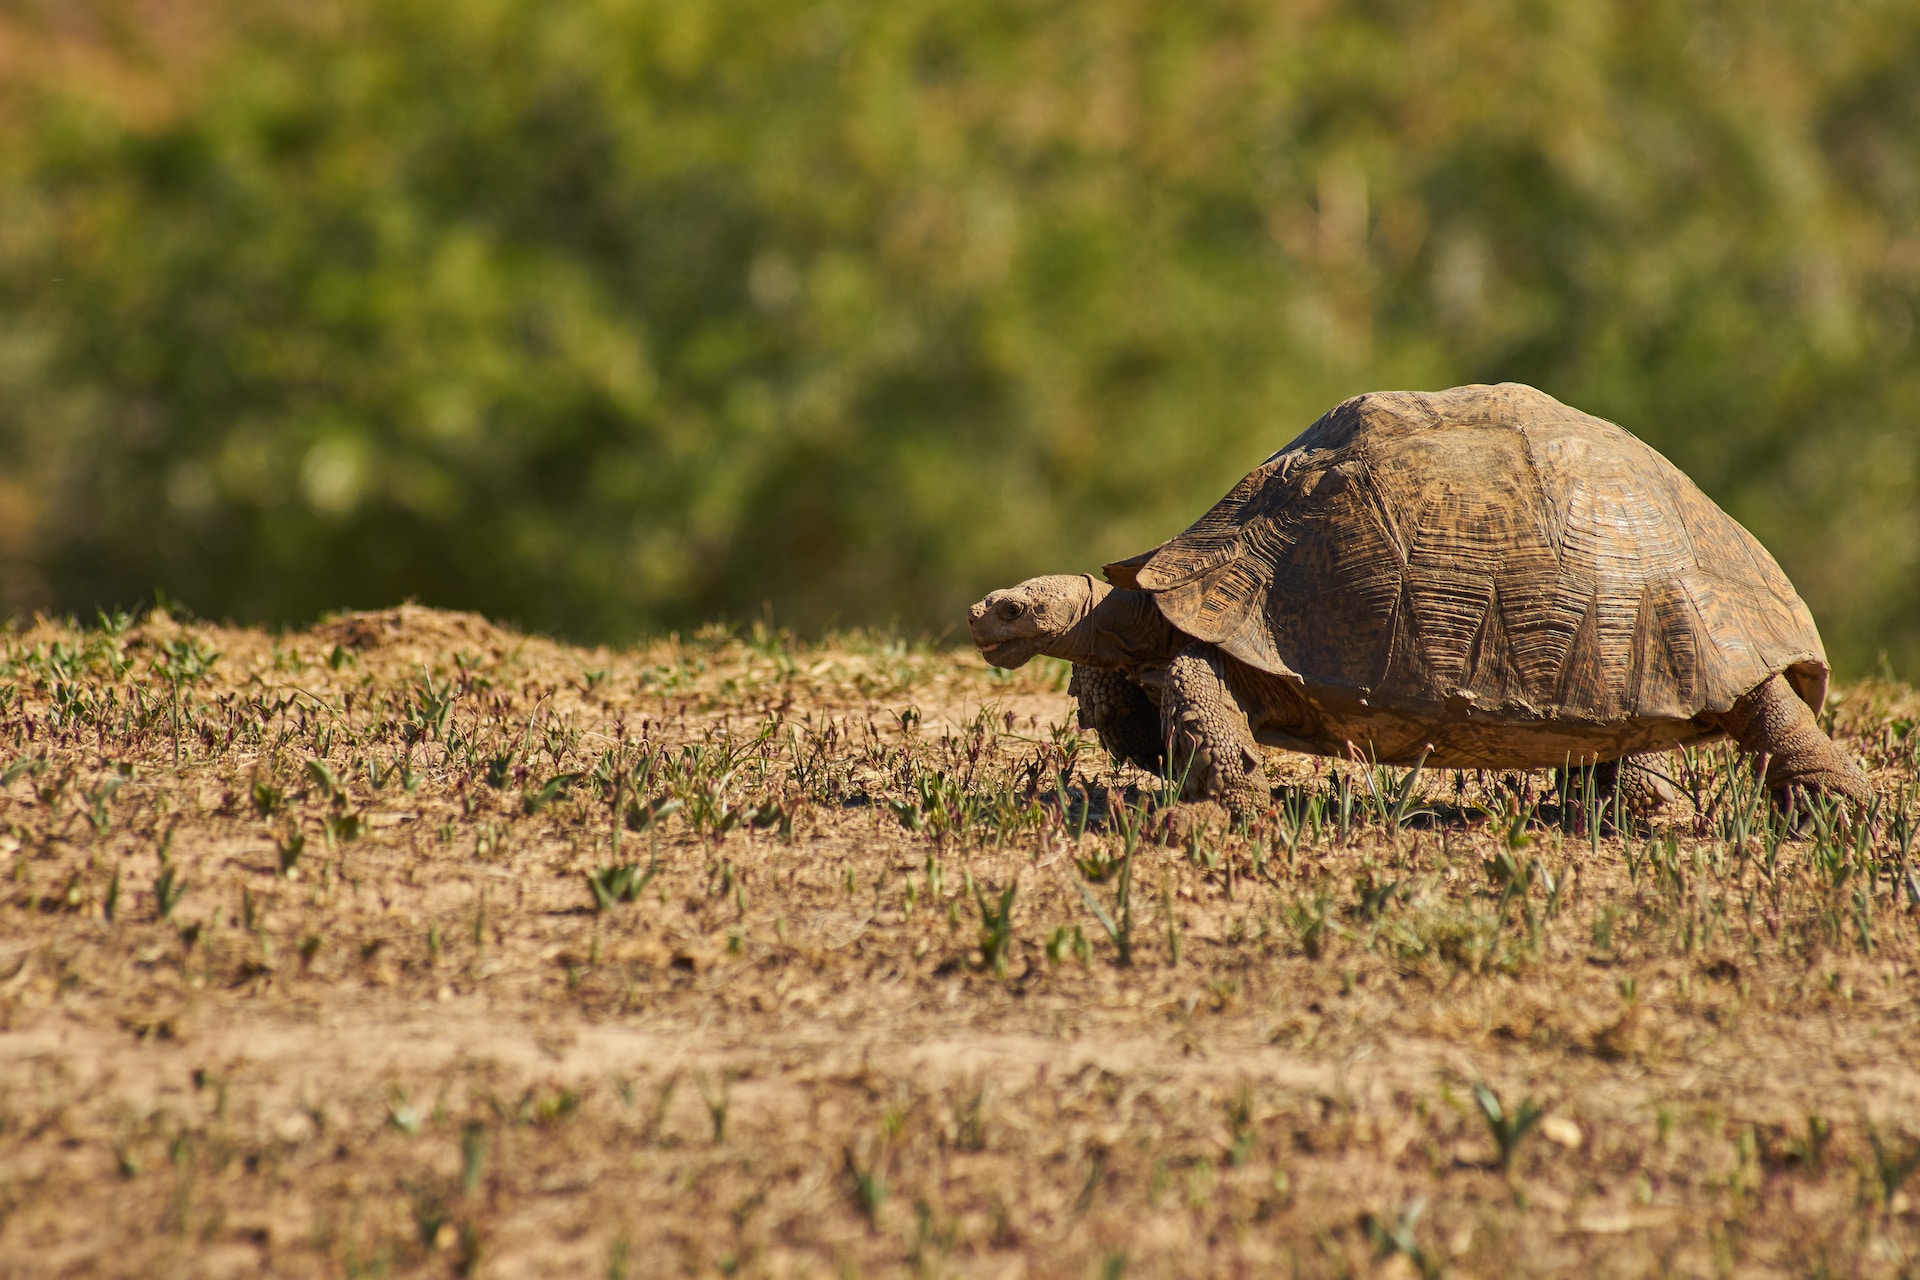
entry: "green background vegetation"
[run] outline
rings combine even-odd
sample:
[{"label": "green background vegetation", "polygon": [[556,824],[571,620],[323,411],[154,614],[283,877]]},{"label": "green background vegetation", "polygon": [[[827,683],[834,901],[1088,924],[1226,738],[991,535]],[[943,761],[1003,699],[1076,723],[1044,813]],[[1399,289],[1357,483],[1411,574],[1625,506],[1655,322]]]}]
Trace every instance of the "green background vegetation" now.
[{"label": "green background vegetation", "polygon": [[875,621],[940,632],[981,592],[1035,572],[1089,568],[1175,533],[1233,480],[1342,397],[1368,389],[1519,379],[1634,429],[1674,459],[1773,549],[1812,605],[1843,671],[1920,673],[1920,7],[1907,3],[1308,2],[949,0],[342,1],[278,19],[267,6],[0,0],[0,613],[135,603],[158,586],[207,615],[291,621],[411,595],[588,640],[762,611],[801,628]]}]

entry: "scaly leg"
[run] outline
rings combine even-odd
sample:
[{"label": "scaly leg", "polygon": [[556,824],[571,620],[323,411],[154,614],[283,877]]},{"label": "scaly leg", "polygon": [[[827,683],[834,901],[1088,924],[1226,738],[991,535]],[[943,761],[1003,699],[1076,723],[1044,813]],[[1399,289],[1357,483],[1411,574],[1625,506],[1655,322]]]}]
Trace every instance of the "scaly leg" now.
[{"label": "scaly leg", "polygon": [[1595,780],[1604,800],[1610,801],[1616,791],[1624,814],[1646,822],[1680,798],[1680,793],[1666,777],[1658,753],[1646,753],[1600,764],[1595,767]]},{"label": "scaly leg", "polygon": [[1249,814],[1264,806],[1270,797],[1265,785],[1263,761],[1244,712],[1226,685],[1220,654],[1209,646],[1191,645],[1174,658],[1168,666],[1161,707],[1163,730],[1172,747],[1172,777],[1182,784],[1183,800],[1217,800],[1235,814]]},{"label": "scaly leg", "polygon": [[1722,726],[1745,751],[1767,756],[1766,784],[1777,800],[1789,801],[1794,790],[1835,795],[1863,808],[1872,803],[1872,787],[1866,775],[1819,727],[1811,711],[1778,674],[1759,685],[1721,717]]},{"label": "scaly leg", "polygon": [[1103,746],[1116,760],[1132,764],[1157,775],[1163,771],[1166,743],[1161,733],[1160,713],[1146,693],[1119,671],[1075,664],[1067,692],[1078,700],[1078,723],[1081,728],[1094,730]]}]

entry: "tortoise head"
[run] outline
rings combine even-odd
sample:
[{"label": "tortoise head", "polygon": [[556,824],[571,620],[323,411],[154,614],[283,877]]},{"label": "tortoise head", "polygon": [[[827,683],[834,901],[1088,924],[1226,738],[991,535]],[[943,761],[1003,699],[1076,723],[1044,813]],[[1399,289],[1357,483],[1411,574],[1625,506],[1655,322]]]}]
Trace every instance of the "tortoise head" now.
[{"label": "tortoise head", "polygon": [[1037,654],[1075,657],[1077,637],[1069,635],[1112,588],[1086,575],[1048,575],[1027,580],[1014,587],[992,592],[968,610],[972,639],[991,665],[1016,669]]}]

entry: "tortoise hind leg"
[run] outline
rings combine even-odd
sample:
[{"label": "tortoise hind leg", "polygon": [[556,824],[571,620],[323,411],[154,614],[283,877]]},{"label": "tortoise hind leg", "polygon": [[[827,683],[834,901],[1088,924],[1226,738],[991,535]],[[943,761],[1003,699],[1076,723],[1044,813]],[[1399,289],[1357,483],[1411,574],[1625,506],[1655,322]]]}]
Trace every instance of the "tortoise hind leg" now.
[{"label": "tortoise hind leg", "polygon": [[1184,800],[1217,800],[1236,815],[1255,812],[1270,798],[1265,788],[1263,762],[1246,714],[1226,684],[1221,656],[1209,646],[1191,645],[1169,663],[1162,693],[1161,720],[1172,750],[1172,777],[1181,784]]},{"label": "tortoise hind leg", "polygon": [[1160,713],[1146,693],[1119,671],[1077,664],[1073,666],[1068,691],[1078,702],[1078,723],[1081,728],[1094,730],[1104,748],[1117,760],[1132,764],[1157,775],[1164,769],[1165,741],[1161,734]]},{"label": "tortoise hind leg", "polygon": [[1681,794],[1659,764],[1659,753],[1645,753],[1595,765],[1595,781],[1604,800],[1609,801],[1617,794],[1622,813],[1643,821],[1648,821],[1679,799]]},{"label": "tortoise hind leg", "polygon": [[1749,692],[1720,717],[1722,726],[1746,752],[1766,755],[1766,785],[1777,799],[1787,800],[1794,789],[1835,795],[1863,808],[1872,803],[1872,787],[1866,775],[1819,727],[1812,712],[1778,674]]}]

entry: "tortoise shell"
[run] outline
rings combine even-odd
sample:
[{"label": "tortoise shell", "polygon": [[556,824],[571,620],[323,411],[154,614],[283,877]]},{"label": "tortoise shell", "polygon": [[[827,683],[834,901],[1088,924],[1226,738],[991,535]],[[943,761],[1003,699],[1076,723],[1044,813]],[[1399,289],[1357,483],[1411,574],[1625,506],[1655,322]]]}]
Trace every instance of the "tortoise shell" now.
[{"label": "tortoise shell", "polygon": [[1338,406],[1243,480],[1186,532],[1151,551],[1106,567],[1114,584],[1149,591],[1172,626],[1236,659],[1229,676],[1262,742],[1321,753],[1365,752],[1382,761],[1408,762],[1430,750],[1429,764],[1451,767],[1541,767],[1659,749],[1717,734],[1716,714],[1778,672],[1814,710],[1824,701],[1829,669],[1812,616],[1768,551],[1660,454],[1624,430],[1520,384],[1361,395]]}]

